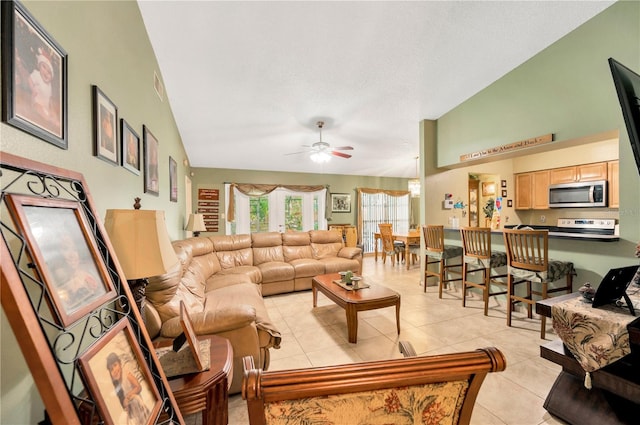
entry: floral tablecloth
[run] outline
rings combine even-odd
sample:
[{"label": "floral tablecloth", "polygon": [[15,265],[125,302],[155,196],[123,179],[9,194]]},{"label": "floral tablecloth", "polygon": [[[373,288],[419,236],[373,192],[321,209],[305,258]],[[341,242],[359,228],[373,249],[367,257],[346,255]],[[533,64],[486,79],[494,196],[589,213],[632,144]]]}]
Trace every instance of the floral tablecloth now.
[{"label": "floral tablecloth", "polygon": [[[552,306],[553,329],[586,372],[585,381],[585,386],[590,389],[590,377],[589,373],[599,369],[620,359],[630,353],[629,334],[626,326],[638,317],[631,315],[627,308],[611,305],[595,308],[582,297],[577,297],[570,300],[556,304]],[[633,304],[637,306],[640,304],[640,290],[634,290],[630,287],[627,292]]]}]

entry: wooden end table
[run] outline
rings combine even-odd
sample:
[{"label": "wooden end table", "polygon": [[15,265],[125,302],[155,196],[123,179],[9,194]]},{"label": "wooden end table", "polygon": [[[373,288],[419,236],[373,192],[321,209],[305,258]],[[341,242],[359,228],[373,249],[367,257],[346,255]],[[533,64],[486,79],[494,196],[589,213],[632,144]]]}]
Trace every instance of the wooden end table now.
[{"label": "wooden end table", "polygon": [[362,311],[394,306],[396,307],[396,313],[397,331],[400,335],[400,294],[390,289],[380,285],[372,285],[369,287],[356,290],[347,290],[332,281],[341,279],[338,273],[315,276],[312,281],[313,307],[317,307],[317,292],[320,291],[335,303],[346,311],[346,315],[348,334],[348,339],[350,343],[357,343],[357,330],[358,326],[357,315],[358,311]]},{"label": "wooden end table", "polygon": [[[210,367],[207,371],[180,376],[173,378],[168,378],[169,384],[181,414],[185,416],[202,411],[202,425],[228,425],[228,392],[233,374],[233,348],[227,339],[213,335],[199,336],[201,340],[210,339]],[[172,341],[163,341],[155,345],[157,348],[171,345]]]}]

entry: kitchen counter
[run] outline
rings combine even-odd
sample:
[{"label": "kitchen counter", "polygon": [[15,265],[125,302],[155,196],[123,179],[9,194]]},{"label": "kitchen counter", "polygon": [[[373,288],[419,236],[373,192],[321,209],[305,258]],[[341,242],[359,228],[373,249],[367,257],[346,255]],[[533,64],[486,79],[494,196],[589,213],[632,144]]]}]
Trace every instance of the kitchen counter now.
[{"label": "kitchen counter", "polygon": [[[528,225],[519,225],[522,227],[530,227],[537,230],[540,229],[544,230],[545,229],[549,230],[549,239],[565,239],[598,242],[614,242],[620,240],[619,235],[599,234],[585,232],[577,233],[570,233],[566,231],[569,229],[564,229],[560,230],[558,227],[554,226]],[[445,232],[450,233],[455,232],[459,234],[460,228],[444,227]],[[491,229],[492,234],[500,235],[503,233],[501,229]],[[518,226],[516,225],[508,225],[504,227],[508,229]]]}]

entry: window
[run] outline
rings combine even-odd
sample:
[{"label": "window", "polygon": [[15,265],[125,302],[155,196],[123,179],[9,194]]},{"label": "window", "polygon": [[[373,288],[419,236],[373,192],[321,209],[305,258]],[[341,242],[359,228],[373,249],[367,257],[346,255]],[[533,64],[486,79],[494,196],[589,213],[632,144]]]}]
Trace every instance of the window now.
[{"label": "window", "polygon": [[[275,231],[283,232],[288,231],[302,231],[323,229],[327,228],[325,216],[325,203],[326,189],[310,192],[298,192],[294,190],[279,187],[267,194],[262,193],[254,195],[241,193],[238,189],[234,187],[235,209],[235,220],[227,223],[227,234],[236,234]],[[230,185],[226,184],[225,188],[227,195],[225,199],[229,200]]]},{"label": "window", "polygon": [[359,190],[360,201],[359,220],[362,233],[361,238],[364,253],[374,252],[374,234],[379,232],[378,223],[391,223],[394,233],[408,233],[409,229],[409,212],[410,208],[409,199],[410,201],[409,192],[403,191],[375,191],[375,193],[371,190]]}]

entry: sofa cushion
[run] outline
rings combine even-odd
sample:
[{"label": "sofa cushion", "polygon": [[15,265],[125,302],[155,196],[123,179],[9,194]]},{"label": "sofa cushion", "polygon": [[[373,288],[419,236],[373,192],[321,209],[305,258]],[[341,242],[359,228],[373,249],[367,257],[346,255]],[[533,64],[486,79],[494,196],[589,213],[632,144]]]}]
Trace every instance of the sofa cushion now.
[{"label": "sofa cushion", "polygon": [[284,258],[282,248],[282,235],[278,232],[268,232],[264,233],[251,233],[252,242],[254,265],[258,265],[269,262],[284,262]]},{"label": "sofa cushion", "polygon": [[301,259],[312,259],[313,255],[310,242],[309,232],[287,232],[282,235],[284,261],[290,263],[294,260]]},{"label": "sofa cushion", "polygon": [[325,270],[324,273],[336,273],[342,271],[347,271],[358,272],[360,269],[360,265],[358,261],[354,259],[349,259],[337,257],[330,257],[317,260],[323,265]]},{"label": "sofa cushion", "polygon": [[319,261],[311,258],[299,258],[301,259],[296,259],[289,262],[293,267],[295,272],[295,278],[306,277],[311,277],[323,274],[325,273],[325,265]]},{"label": "sofa cushion", "polygon": [[262,283],[278,282],[281,281],[293,280],[295,276],[295,271],[294,266],[290,264],[283,261],[274,261],[272,262],[266,262],[258,265],[262,278]]},{"label": "sofa cushion", "polygon": [[343,246],[343,242],[341,234],[333,231],[309,231],[313,257],[317,259],[329,258],[336,257]]},{"label": "sofa cushion", "polygon": [[234,308],[239,305],[251,305],[255,310],[256,323],[258,330],[267,333],[264,337],[259,335],[259,338],[264,341],[270,341],[267,348],[272,347],[279,348],[281,337],[280,333],[270,320],[268,313],[258,286],[251,283],[244,283],[235,285],[223,287],[207,293],[207,300],[206,302],[208,311],[222,311]]},{"label": "sofa cushion", "polygon": [[260,283],[262,278],[259,268],[255,266],[251,265],[244,265],[226,269],[223,268],[217,275],[224,276],[229,275],[240,274],[244,275],[249,278],[250,281],[255,284]]}]

